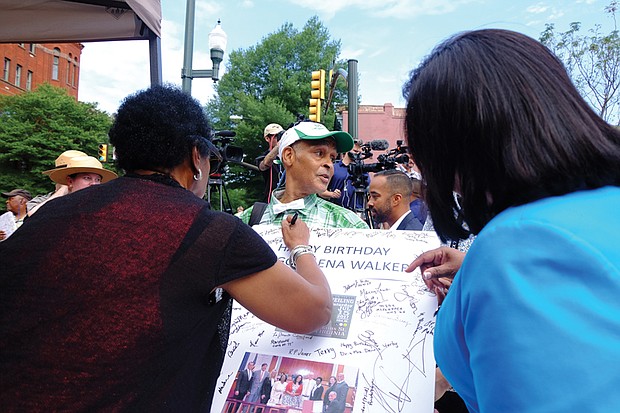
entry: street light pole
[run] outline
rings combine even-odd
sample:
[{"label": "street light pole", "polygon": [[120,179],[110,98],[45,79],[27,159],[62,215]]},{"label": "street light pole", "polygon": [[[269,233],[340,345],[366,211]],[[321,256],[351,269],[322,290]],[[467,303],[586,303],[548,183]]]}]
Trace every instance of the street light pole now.
[{"label": "street light pole", "polygon": [[185,35],[184,44],[184,62],[181,75],[182,79],[182,91],[191,95],[191,84],[192,78],[191,74],[193,62],[193,46],[194,32],[195,10],[195,0],[187,0],[186,7]]},{"label": "street light pole", "polygon": [[213,64],[212,69],[204,70],[193,70],[193,48],[194,32],[195,10],[195,0],[187,0],[184,47],[184,61],[181,75],[182,79],[182,90],[191,95],[191,82],[193,78],[212,78],[215,83],[219,78],[219,66],[222,61],[227,41],[227,35],[221,28],[219,19],[216,26],[209,34],[209,40],[210,56]]}]

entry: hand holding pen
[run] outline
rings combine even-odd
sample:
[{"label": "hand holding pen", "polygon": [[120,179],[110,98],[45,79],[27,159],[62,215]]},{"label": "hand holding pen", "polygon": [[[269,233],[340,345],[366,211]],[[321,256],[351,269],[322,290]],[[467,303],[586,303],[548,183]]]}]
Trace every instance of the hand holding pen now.
[{"label": "hand holding pen", "polygon": [[282,221],[282,226],[283,240],[286,246],[291,249],[299,245],[307,245],[309,241],[310,232],[307,226],[303,220],[299,218],[299,214],[297,211],[294,215],[289,215],[284,219]]}]

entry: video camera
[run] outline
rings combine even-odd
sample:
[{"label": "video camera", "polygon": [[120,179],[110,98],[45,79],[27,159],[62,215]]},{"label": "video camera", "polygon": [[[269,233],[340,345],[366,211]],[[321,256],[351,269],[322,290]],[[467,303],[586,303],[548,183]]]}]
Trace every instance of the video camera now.
[{"label": "video camera", "polygon": [[213,131],[211,135],[211,140],[221,155],[222,161],[217,171],[211,171],[211,174],[216,173],[220,173],[224,166],[227,162],[242,163],[244,155],[242,147],[231,145],[231,143],[236,135],[236,132],[228,130],[223,130],[221,131]]},{"label": "video camera", "polygon": [[352,181],[355,187],[364,186],[364,180],[360,178],[363,177],[364,173],[395,169],[397,164],[404,164],[409,162],[409,157],[407,154],[407,147],[402,145],[403,140],[397,140],[397,147],[392,149],[385,153],[377,156],[377,162],[365,164],[363,160],[373,156],[372,150],[387,150],[390,144],[385,140],[374,140],[362,145],[361,146],[361,152],[358,154],[349,153],[354,161],[348,165],[348,173],[354,178]]}]

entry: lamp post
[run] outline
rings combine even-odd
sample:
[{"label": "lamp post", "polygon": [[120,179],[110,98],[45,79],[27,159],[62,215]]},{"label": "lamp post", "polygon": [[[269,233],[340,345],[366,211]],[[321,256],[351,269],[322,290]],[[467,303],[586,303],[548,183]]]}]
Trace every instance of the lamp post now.
[{"label": "lamp post", "polygon": [[195,17],[195,0],[187,0],[184,48],[184,62],[181,75],[182,81],[182,90],[191,95],[191,82],[193,78],[212,78],[215,83],[219,78],[219,66],[222,61],[227,42],[227,35],[222,29],[219,19],[215,28],[209,34],[208,41],[213,68],[205,70],[192,70],[193,58],[194,23]]}]

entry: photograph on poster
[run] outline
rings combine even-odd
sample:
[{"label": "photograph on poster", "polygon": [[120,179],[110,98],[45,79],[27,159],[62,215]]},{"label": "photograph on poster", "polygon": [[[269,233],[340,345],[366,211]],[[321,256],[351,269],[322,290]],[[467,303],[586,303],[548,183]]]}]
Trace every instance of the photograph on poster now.
[{"label": "photograph on poster", "polygon": [[269,413],[343,413],[353,411],[359,375],[359,369],[353,366],[266,354],[245,352],[239,368],[221,413],[240,413],[244,412]]}]

